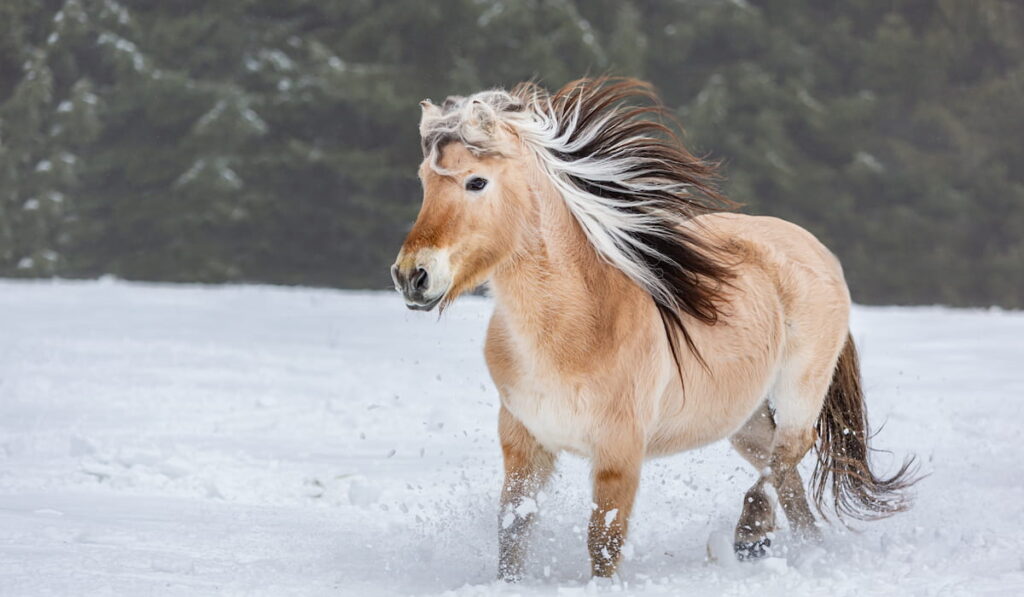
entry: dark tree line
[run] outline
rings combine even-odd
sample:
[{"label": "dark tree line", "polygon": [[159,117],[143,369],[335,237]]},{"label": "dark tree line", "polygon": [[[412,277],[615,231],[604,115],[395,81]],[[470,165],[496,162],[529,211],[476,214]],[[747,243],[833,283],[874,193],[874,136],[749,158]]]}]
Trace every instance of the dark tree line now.
[{"label": "dark tree line", "polygon": [[536,78],[552,88],[584,74],[618,73],[652,80],[686,128],[688,144],[724,162],[727,192],[753,212],[777,215],[803,224],[821,237],[843,260],[856,301],[879,303],[936,303],[1024,307],[1024,4],[1011,0],[734,0],[392,0],[124,0],[0,0],[0,275],[89,277],[106,274],[132,279],[191,281],[254,281],[373,288],[388,287],[387,267],[418,207],[418,101]]}]

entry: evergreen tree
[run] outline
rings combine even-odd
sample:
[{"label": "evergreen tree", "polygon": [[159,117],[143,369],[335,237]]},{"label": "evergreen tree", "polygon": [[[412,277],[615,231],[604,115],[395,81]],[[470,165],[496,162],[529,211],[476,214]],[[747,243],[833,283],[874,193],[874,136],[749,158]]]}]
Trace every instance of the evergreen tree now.
[{"label": "evergreen tree", "polygon": [[88,71],[75,48],[93,28],[84,6],[76,0],[69,0],[56,12],[28,4],[6,4],[0,10],[7,29],[5,36],[7,43],[1,50],[5,83],[9,83],[10,95],[0,100],[0,275],[29,275],[52,274],[60,270],[71,242],[74,214],[69,198],[73,199],[79,186],[79,153],[95,139],[100,129],[97,96],[93,93]]},{"label": "evergreen tree", "polygon": [[688,130],[687,144],[724,162],[726,192],[752,212],[778,215],[808,227],[840,255],[856,301],[1024,306],[1024,13],[1024,5],[1007,0],[854,0],[838,3],[791,0],[716,2],[701,0],[460,0],[372,2],[281,0],[147,2],[136,0],[43,0],[0,3],[0,276],[119,276],[128,278],[211,282],[241,280],[378,288],[388,287],[387,266],[419,206],[417,101],[534,79],[553,89],[578,76],[612,73],[649,78]]}]

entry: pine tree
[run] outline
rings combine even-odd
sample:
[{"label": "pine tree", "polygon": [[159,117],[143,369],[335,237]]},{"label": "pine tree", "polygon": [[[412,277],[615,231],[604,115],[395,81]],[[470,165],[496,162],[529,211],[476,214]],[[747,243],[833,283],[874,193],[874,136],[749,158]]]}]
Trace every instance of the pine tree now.
[{"label": "pine tree", "polygon": [[419,206],[417,101],[534,79],[553,89],[578,76],[610,73],[649,78],[687,129],[687,144],[724,162],[726,192],[752,212],[782,216],[810,228],[840,256],[857,301],[1024,305],[1024,76],[1024,6],[1004,0],[855,0],[838,4],[795,0],[716,2],[701,0],[465,0],[358,2],[188,0],[175,3],[103,0],[44,0],[0,3],[0,276],[120,276],[128,278],[193,281],[243,280],[381,288],[388,287],[387,266]]},{"label": "pine tree", "polygon": [[9,38],[18,41],[4,48],[5,62],[20,63],[20,73],[14,77],[13,91],[0,106],[0,271],[4,275],[30,275],[51,274],[61,271],[74,238],[75,214],[74,202],[80,189],[81,154],[94,142],[101,130],[100,107],[87,64],[88,52],[81,52],[82,45],[102,27],[104,12],[99,9],[96,20],[89,14],[90,7],[77,0],[67,0],[57,11],[25,4],[5,5]]}]

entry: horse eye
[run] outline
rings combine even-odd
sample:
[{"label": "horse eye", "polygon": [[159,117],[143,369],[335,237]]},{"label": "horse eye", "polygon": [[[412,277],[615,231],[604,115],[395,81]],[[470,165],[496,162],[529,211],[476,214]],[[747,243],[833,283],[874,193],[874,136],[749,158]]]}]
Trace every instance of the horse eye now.
[{"label": "horse eye", "polygon": [[479,191],[483,190],[486,186],[488,182],[486,179],[479,177],[471,177],[465,184],[465,188],[469,191]]}]

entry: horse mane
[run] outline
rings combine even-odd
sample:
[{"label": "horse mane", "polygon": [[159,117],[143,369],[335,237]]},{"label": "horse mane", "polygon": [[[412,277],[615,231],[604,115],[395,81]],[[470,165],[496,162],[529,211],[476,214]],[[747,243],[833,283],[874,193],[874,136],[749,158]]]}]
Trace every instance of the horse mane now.
[{"label": "horse mane", "polygon": [[547,174],[597,253],[651,295],[659,309],[674,353],[675,343],[671,328],[681,330],[687,346],[700,357],[682,321],[683,313],[711,326],[720,316],[721,288],[733,277],[720,247],[686,222],[697,215],[735,206],[717,190],[717,165],[690,154],[668,123],[674,122],[649,84],[635,79],[602,77],[578,79],[552,94],[533,82],[519,84],[510,92],[499,90],[482,91],[467,98],[450,97],[432,118],[425,117],[420,126],[424,152],[436,169],[440,151],[447,142],[458,141],[477,154],[503,153],[494,130],[503,124],[533,151],[542,170]]}]

